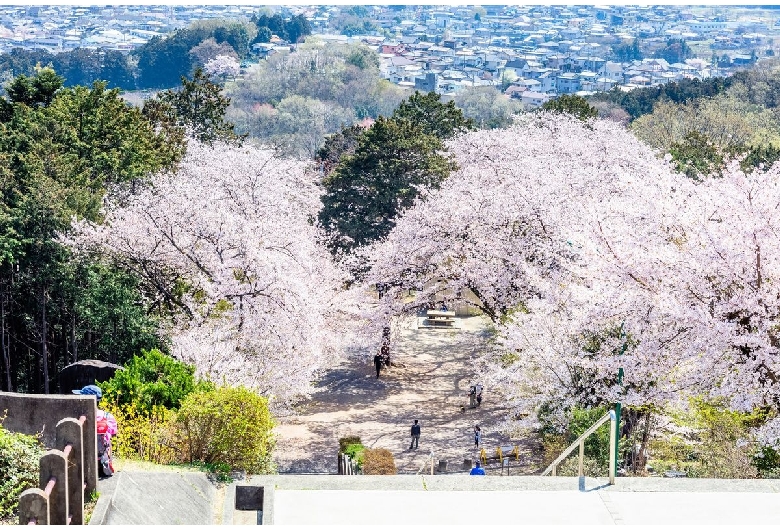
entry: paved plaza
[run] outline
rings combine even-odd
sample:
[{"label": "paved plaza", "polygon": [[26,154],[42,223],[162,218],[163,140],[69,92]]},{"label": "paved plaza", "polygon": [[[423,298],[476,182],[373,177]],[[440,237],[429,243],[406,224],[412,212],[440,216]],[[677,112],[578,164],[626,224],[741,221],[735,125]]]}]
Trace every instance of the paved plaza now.
[{"label": "paved plaza", "polygon": [[[433,329],[406,329],[401,332],[399,341],[392,351],[393,362],[400,364],[383,371],[377,380],[371,358],[346,360],[339,367],[326,373],[312,399],[301,407],[297,416],[282,419],[276,430],[277,446],[275,457],[280,473],[336,473],[337,466],[338,438],[349,435],[360,436],[365,446],[389,449],[394,455],[399,473],[416,473],[430,463],[430,451],[436,460],[447,460],[450,469],[460,469],[464,459],[474,458],[473,427],[479,423],[483,434],[483,446],[492,454],[498,445],[510,442],[509,438],[499,433],[496,425],[506,417],[503,401],[486,385],[482,406],[462,412],[460,407],[468,404],[467,392],[470,385],[479,379],[472,364],[479,337],[488,321],[480,316],[458,319],[461,330]],[[511,440],[520,446],[521,458],[515,473],[535,472],[541,464],[537,449],[526,440]],[[409,430],[414,419],[419,419],[422,426],[419,449],[409,451]]]}]

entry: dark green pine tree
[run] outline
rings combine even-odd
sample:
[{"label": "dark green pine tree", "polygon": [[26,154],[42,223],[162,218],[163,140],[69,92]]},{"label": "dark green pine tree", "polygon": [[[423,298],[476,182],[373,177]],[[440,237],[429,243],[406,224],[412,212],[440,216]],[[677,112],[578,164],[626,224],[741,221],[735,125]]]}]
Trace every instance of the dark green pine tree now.
[{"label": "dark green pine tree", "polygon": [[325,192],[319,218],[320,223],[330,235],[329,246],[335,254],[347,253],[385,237],[393,227],[397,216],[412,205],[423,189],[437,189],[440,184],[457,166],[447,155],[443,141],[459,133],[475,128],[473,120],[466,118],[453,102],[442,103],[439,93],[416,93],[401,103],[390,118],[380,117],[365,133],[355,129],[344,130],[341,137],[328,144],[318,154],[319,160],[332,163],[333,157],[339,157],[339,164],[323,180]]},{"label": "dark green pine tree", "polygon": [[168,90],[158,93],[156,98],[146,103],[143,113],[161,122],[173,122],[187,129],[197,140],[210,145],[219,140],[229,143],[241,144],[247,136],[235,134],[234,124],[224,121],[225,112],[230,103],[230,98],[222,96],[222,86],[211,81],[208,75],[200,68],[197,68],[191,80],[182,76],[182,88],[178,90]]},{"label": "dark green pine tree", "polygon": [[541,106],[540,110],[571,115],[583,121],[593,118],[598,117],[598,111],[588,103],[586,99],[580,96],[567,94],[563,94],[557,98],[548,101]]},{"label": "dark green pine tree", "polygon": [[423,133],[435,136],[442,140],[450,138],[457,133],[475,129],[476,125],[474,120],[465,117],[460,109],[454,105],[454,101],[450,101],[445,104],[441,102],[441,95],[435,92],[424,93],[416,92],[406,100],[402,101],[391,117],[396,120],[406,120],[421,127]]},{"label": "dark green pine tree", "polygon": [[358,140],[354,155],[344,158],[334,172],[323,180],[325,191],[322,210],[319,215],[320,222],[331,235],[330,246],[334,253],[348,253],[359,247],[378,240],[386,236],[394,226],[396,217],[405,209],[410,207],[418,196],[421,188],[435,189],[457,166],[443,153],[444,147],[442,140],[436,136],[425,133],[423,127],[411,121],[380,117]]}]

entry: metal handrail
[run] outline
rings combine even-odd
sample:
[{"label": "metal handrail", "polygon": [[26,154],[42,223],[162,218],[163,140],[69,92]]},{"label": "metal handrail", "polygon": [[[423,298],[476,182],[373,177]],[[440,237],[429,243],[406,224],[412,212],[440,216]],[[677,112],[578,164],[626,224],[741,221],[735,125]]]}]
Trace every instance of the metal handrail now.
[{"label": "metal handrail", "polygon": [[580,477],[584,477],[584,444],[585,440],[607,421],[610,421],[610,438],[609,445],[610,449],[609,474],[609,480],[610,484],[614,484],[615,478],[615,469],[616,463],[612,455],[615,455],[616,439],[616,415],[614,410],[610,410],[580,436],[569,446],[542,472],[541,476],[545,476],[549,474],[556,477],[557,466],[574,451],[575,448],[579,447],[579,464],[578,468]]}]

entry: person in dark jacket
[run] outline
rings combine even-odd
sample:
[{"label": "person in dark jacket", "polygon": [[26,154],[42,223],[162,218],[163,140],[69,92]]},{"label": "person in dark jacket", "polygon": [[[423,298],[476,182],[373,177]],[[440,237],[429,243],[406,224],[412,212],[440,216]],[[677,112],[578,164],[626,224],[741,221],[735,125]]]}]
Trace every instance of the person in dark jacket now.
[{"label": "person in dark jacket", "polygon": [[419,444],[419,440],[421,429],[418,420],[414,420],[414,422],[411,428],[411,440],[410,449],[414,448],[418,448]]},{"label": "person in dark jacket", "polygon": [[382,366],[384,361],[382,357],[379,353],[377,353],[374,358],[374,363],[376,371],[376,378],[379,378],[380,372]]}]

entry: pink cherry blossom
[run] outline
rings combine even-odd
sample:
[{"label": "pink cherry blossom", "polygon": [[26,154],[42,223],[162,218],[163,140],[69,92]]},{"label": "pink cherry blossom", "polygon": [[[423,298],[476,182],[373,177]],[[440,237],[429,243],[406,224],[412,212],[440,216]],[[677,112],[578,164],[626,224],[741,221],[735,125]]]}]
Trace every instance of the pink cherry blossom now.
[{"label": "pink cherry blossom", "polygon": [[330,366],[342,349],[342,336],[347,326],[339,300],[344,279],[320,241],[320,234],[313,223],[320,204],[315,172],[304,162],[277,158],[272,152],[251,147],[206,146],[191,143],[186,157],[177,173],[156,175],[149,187],[121,204],[109,204],[104,225],[80,224],[74,246],[101,250],[137,273],[160,298],[177,299],[170,291],[174,286],[161,280],[172,273],[179,277],[181,314],[171,326],[173,355],[196,366],[197,374],[221,383],[250,386],[285,403],[309,392],[318,373]]},{"label": "pink cherry blossom", "polygon": [[[744,411],[756,406],[779,406],[776,325],[780,302],[777,234],[780,229],[780,169],[745,176],[734,163],[723,177],[698,184],[674,172],[668,164],[617,124],[604,121],[581,122],[557,115],[526,116],[510,129],[472,132],[449,143],[461,167],[436,191],[432,191],[401,217],[388,238],[365,253],[373,265],[366,282],[393,286],[374,309],[369,326],[374,332],[393,315],[411,314],[436,298],[469,300],[493,320],[494,334],[481,363],[487,383],[502,390],[512,407],[510,418],[521,417],[526,425],[533,424],[538,407],[546,403],[561,420],[568,406],[620,401],[629,405],[683,403],[689,395],[725,396],[733,407]],[[618,385],[617,370],[624,367],[624,382]]]}]

